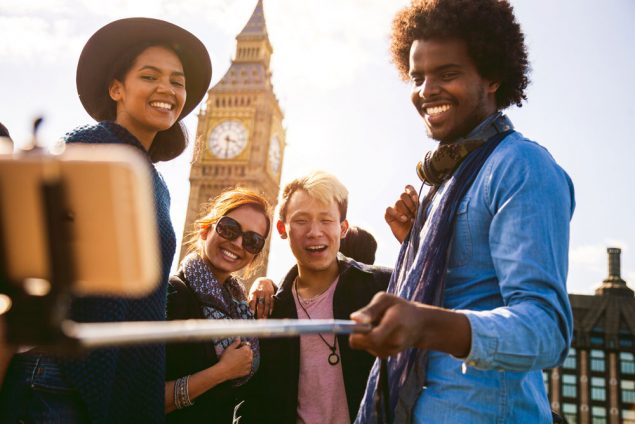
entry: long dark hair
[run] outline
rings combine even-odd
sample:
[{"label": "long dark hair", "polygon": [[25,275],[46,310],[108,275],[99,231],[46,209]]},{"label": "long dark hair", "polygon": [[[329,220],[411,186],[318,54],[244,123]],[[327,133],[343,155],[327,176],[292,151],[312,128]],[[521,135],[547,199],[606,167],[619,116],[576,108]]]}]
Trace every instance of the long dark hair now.
[{"label": "long dark hair", "polygon": [[[131,47],[119,57],[117,61],[112,65],[110,74],[105,81],[105,85],[102,90],[103,98],[100,109],[97,115],[99,121],[116,119],[117,103],[109,96],[109,87],[113,80],[123,81],[137,58],[141,53],[150,47],[163,47],[175,53],[183,63],[183,61],[179,53],[179,49],[167,43],[141,43]],[[158,132],[154,139],[148,152],[153,162],[166,161],[170,160],[180,155],[186,149],[188,142],[188,135],[185,127],[179,119],[173,126],[166,130]]]}]

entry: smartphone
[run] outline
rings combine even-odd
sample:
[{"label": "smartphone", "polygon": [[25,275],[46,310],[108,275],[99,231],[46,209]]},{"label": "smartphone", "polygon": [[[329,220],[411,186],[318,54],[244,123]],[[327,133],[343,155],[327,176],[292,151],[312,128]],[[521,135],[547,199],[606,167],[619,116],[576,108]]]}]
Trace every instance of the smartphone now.
[{"label": "smartphone", "polygon": [[160,278],[160,257],[152,182],[147,161],[134,147],[122,145],[91,145],[73,144],[67,146],[62,154],[25,153],[0,156],[0,233],[3,237],[7,277],[11,283],[31,278],[50,280],[49,257],[47,242],[48,231],[41,187],[43,181],[57,179],[63,183],[65,207],[69,222],[72,260],[75,279],[72,288],[75,295],[111,295],[137,297],[147,294],[155,288]]}]

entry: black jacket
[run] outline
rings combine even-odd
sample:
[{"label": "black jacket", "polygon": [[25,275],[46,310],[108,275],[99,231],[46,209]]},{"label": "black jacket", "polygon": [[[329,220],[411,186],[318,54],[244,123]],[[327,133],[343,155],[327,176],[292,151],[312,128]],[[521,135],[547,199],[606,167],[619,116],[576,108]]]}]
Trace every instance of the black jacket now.
[{"label": "black jacket", "polygon": [[[260,417],[259,422],[296,424],[300,354],[300,337],[260,340],[261,354],[261,366],[256,378],[258,387],[257,410]],[[386,290],[392,270],[386,268],[361,264],[338,253],[340,272],[339,282],[334,294],[333,305],[333,315],[335,319],[350,319],[350,314],[368,304],[377,292]],[[365,389],[368,376],[375,358],[364,351],[350,349],[347,335],[339,335],[338,340],[342,364],[343,376],[351,422],[355,418]],[[274,311],[271,318],[288,318],[297,319],[297,313],[291,289],[293,282],[299,273],[295,265],[287,275],[275,297]]]},{"label": "black jacket", "polygon": [[[220,383],[194,400],[194,405],[171,413],[166,416],[167,423],[186,423],[193,424],[207,422],[231,424],[235,406],[249,396],[252,386],[251,381],[235,389],[229,382]],[[166,345],[166,381],[170,381],[202,370],[215,364],[219,361],[211,341],[207,342],[174,343]],[[194,319],[204,319],[200,303],[189,285],[181,270],[178,274],[170,277],[168,289],[167,320]],[[237,415],[242,416],[241,423],[258,422],[251,420],[249,411],[249,402],[245,402],[239,409]]]}]

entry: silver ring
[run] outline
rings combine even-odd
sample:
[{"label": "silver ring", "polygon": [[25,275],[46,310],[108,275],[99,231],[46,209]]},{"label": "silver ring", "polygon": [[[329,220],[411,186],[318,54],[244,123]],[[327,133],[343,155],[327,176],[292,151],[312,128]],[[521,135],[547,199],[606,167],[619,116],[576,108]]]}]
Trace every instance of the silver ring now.
[{"label": "silver ring", "polygon": [[258,297],[257,300],[257,304],[265,304],[265,298],[263,297]]}]

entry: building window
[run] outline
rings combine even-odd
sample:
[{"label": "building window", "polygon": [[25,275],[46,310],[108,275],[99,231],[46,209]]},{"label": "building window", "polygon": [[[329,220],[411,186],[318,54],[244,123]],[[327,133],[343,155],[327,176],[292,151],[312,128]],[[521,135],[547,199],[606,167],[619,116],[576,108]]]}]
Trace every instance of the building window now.
[{"label": "building window", "polygon": [[622,421],[620,421],[624,424],[635,424],[635,410],[622,410]]},{"label": "building window", "polygon": [[606,418],[607,416],[606,409],[605,407],[593,406],[592,409],[592,423],[595,424],[606,424],[607,422]]},{"label": "building window", "polygon": [[562,406],[562,412],[565,418],[569,424],[577,424],[577,407],[575,404],[569,403],[563,403]]},{"label": "building window", "polygon": [[594,333],[592,333],[591,336],[591,344],[595,346],[603,346],[604,342],[604,338],[602,334]]},{"label": "building window", "polygon": [[619,358],[620,356],[620,366],[622,374],[627,374],[631,375],[635,374],[635,354],[628,352],[621,352]]},{"label": "building window", "polygon": [[570,397],[574,398],[577,396],[576,385],[576,376],[572,375],[564,374],[562,377],[562,392],[564,397]]},{"label": "building window", "polygon": [[601,350],[593,349],[591,352],[591,371],[604,372],[605,370],[605,352]]},{"label": "building window", "polygon": [[622,402],[627,403],[635,404],[635,381],[631,380],[623,380],[620,382]]},{"label": "building window", "polygon": [[634,335],[631,330],[629,326],[627,325],[625,320],[621,320],[621,323],[619,331],[619,343],[622,350],[632,350],[634,343]]},{"label": "building window", "polygon": [[591,396],[592,400],[602,401],[606,401],[606,382],[605,378],[601,377],[591,377]]},{"label": "building window", "polygon": [[543,384],[544,384],[547,395],[548,397],[550,392],[549,387],[549,372],[543,370],[542,372],[543,380]]},{"label": "building window", "polygon": [[574,348],[570,348],[569,351],[568,355],[565,360],[562,367],[566,369],[576,369],[577,362],[576,357],[576,349]]}]

